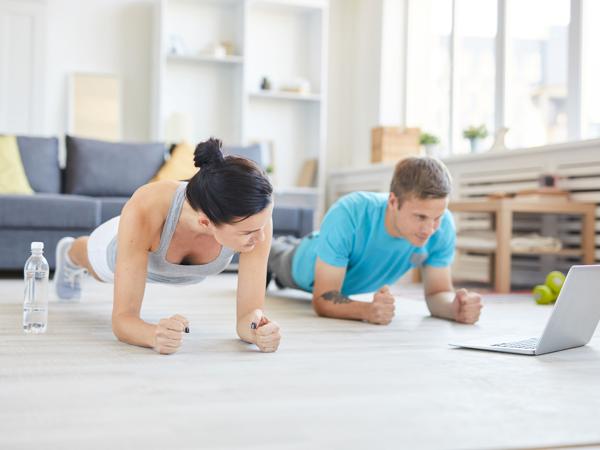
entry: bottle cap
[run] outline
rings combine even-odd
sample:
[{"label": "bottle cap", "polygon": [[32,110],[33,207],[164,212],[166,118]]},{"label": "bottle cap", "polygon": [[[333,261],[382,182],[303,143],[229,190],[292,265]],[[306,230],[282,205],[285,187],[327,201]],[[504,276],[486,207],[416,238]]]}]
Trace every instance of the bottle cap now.
[{"label": "bottle cap", "polygon": [[44,243],[42,242],[32,242],[31,245],[31,250],[43,250],[44,248]]}]

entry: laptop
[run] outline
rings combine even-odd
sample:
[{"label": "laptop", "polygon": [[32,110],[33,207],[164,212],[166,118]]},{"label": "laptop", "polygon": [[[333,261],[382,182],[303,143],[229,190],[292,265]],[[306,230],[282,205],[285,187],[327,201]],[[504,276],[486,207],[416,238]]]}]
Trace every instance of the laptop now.
[{"label": "laptop", "polygon": [[539,355],[582,346],[587,344],[593,335],[600,318],[600,265],[582,265],[578,266],[571,266],[550,317],[540,337],[517,340],[511,339],[503,340],[499,339],[489,343],[484,341],[450,344],[455,347],[511,353],[529,355]]}]

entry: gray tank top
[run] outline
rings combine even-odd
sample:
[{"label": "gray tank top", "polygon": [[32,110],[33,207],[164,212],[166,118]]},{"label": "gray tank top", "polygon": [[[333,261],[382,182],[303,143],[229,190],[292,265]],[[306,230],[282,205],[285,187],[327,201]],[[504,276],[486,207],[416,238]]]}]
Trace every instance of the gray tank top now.
[{"label": "gray tank top", "polygon": [[[177,189],[164,224],[160,239],[159,248],[154,252],[149,252],[148,262],[147,281],[168,284],[192,284],[200,282],[208,276],[220,273],[229,265],[235,252],[231,249],[224,247],[216,259],[206,264],[198,265],[186,265],[170,263],[166,259],[166,255],[183,207],[187,182],[181,182]],[[109,267],[114,272],[116,266],[117,240],[116,235],[110,243],[107,249],[107,259]]]}]

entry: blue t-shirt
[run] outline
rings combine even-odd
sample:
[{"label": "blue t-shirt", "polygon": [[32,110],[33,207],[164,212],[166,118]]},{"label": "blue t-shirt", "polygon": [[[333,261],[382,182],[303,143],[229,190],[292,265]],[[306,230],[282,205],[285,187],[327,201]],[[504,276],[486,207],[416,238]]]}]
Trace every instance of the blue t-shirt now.
[{"label": "blue t-shirt", "polygon": [[387,284],[392,284],[411,268],[427,265],[437,267],[448,267],[454,258],[455,240],[455,227],[450,211],[445,211],[438,230],[432,235],[423,247],[416,247],[404,238],[392,237],[385,228],[385,214],[389,193],[354,192],[340,199],[328,211],[321,225],[321,229],[304,238],[297,249],[292,262],[292,276],[299,288],[311,292],[314,284],[315,268],[317,256],[326,263],[338,267],[347,267],[341,293],[348,295],[373,292]]}]

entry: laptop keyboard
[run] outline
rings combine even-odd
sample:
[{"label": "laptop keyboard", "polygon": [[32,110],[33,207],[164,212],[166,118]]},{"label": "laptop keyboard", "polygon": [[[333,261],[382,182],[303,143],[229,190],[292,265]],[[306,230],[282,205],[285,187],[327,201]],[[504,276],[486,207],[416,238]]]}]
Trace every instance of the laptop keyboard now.
[{"label": "laptop keyboard", "polygon": [[538,338],[532,338],[524,340],[506,343],[493,344],[492,346],[500,347],[505,348],[530,349],[535,349],[538,342]]}]

